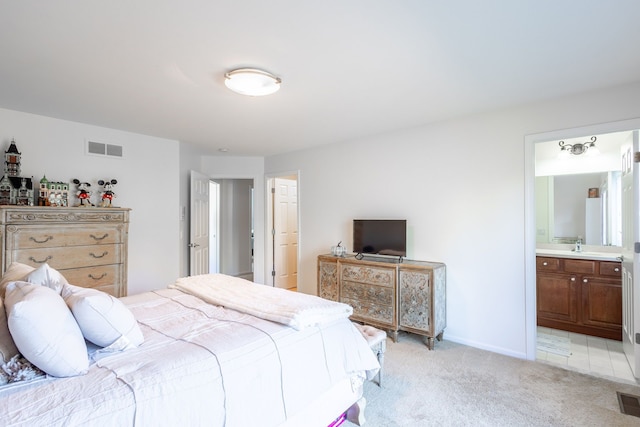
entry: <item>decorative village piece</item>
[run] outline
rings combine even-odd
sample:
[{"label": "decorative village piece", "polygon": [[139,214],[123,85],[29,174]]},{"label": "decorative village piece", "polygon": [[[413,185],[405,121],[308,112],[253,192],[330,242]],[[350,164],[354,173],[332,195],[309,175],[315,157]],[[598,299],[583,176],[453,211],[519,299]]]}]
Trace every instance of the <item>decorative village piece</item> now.
[{"label": "decorative village piece", "polygon": [[117,197],[112,190],[113,186],[117,184],[117,180],[115,179],[104,181],[99,179],[98,184],[103,186],[103,190],[101,193],[101,201],[99,206],[104,207],[111,207],[113,198]]},{"label": "decorative village piece", "polygon": [[34,197],[33,178],[20,177],[21,167],[21,154],[18,150],[14,140],[13,139],[8,149],[5,153],[4,174],[0,182],[0,205],[11,205],[32,206],[34,203]]},{"label": "decorative village piece", "polygon": [[65,207],[69,206],[69,184],[64,182],[55,182],[47,180],[46,176],[44,176],[40,181],[40,188],[38,200],[38,206],[46,206]]},{"label": "decorative village piece", "polygon": [[91,199],[92,192],[88,188],[92,185],[87,182],[82,182],[77,179],[73,179],[72,182],[77,185],[77,189],[76,196],[79,200],[78,206],[84,207],[95,206],[91,202],[90,197]]},{"label": "decorative village piece", "polygon": [[[0,205],[32,206],[37,202],[37,206],[67,207],[71,206],[70,197],[70,186],[69,182],[49,181],[44,175],[39,184],[39,189],[35,189],[33,177],[29,178],[21,177],[21,154],[18,150],[14,139],[5,153],[4,174],[0,180]],[[82,182],[76,178],[71,181],[78,187],[75,195],[78,200],[77,207],[93,207],[94,205],[91,201],[92,191],[88,190],[92,185],[88,182]],[[116,196],[112,187],[118,183],[116,179],[99,180],[98,184],[104,187],[100,193],[101,199],[98,204],[100,207],[111,208],[113,200]]]}]

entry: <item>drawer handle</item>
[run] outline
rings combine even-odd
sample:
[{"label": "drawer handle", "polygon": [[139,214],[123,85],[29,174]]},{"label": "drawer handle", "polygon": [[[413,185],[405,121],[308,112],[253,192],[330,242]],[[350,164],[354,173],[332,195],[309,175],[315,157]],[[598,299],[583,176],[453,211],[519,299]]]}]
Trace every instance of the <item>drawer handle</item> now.
[{"label": "drawer handle", "polygon": [[576,280],[576,278],[575,277],[571,277],[570,281],[571,280],[573,282],[577,281]]},{"label": "drawer handle", "polygon": [[583,279],[583,283],[588,283],[588,279],[584,278],[586,279]]},{"label": "drawer handle", "polygon": [[105,233],[102,237],[98,237],[92,234],[91,233],[90,237],[97,241],[100,241],[108,237],[108,233]]},{"label": "drawer handle", "polygon": [[549,264],[547,262],[543,262],[543,266],[547,266]]},{"label": "drawer handle", "polygon": [[28,239],[36,243],[40,244],[48,242],[48,241],[53,239],[53,236],[45,236],[47,237],[43,240],[37,240],[36,238],[32,237],[31,237]]},{"label": "drawer handle", "polygon": [[94,280],[99,280],[103,278],[107,275],[107,273],[103,273],[102,275],[98,277],[94,277],[93,274],[90,273],[88,276],[90,278]]},{"label": "drawer handle", "polygon": [[41,264],[45,263],[49,260],[52,259],[52,256],[48,256],[43,260],[37,260],[33,257],[29,257],[29,261],[30,260],[35,263]]},{"label": "drawer handle", "polygon": [[103,255],[97,255],[93,253],[88,254],[94,258],[98,258],[96,259],[102,258],[108,254],[108,252],[106,251],[101,254]]},{"label": "drawer handle", "polygon": [[617,267],[615,268],[614,269],[615,272],[619,272],[621,270]]}]

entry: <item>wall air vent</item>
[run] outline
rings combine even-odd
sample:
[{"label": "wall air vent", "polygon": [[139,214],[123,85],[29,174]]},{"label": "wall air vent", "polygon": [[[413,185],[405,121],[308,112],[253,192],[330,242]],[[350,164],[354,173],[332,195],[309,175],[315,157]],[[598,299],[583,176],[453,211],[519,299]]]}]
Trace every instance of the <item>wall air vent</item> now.
[{"label": "wall air vent", "polygon": [[123,158],[123,147],[119,145],[110,144],[88,140],[86,142],[86,154],[91,155],[105,156],[119,158]]}]

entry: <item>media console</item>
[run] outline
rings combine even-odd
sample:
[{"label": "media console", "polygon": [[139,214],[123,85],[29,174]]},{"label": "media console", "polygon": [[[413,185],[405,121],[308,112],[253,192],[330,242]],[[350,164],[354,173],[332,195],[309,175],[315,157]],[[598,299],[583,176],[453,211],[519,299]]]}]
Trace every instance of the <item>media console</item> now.
[{"label": "media console", "polygon": [[389,332],[394,341],[397,341],[398,331],[405,331],[425,336],[428,349],[434,349],[435,339],[441,340],[446,323],[446,268],[444,263],[409,260],[391,262],[387,259],[375,259],[368,257],[357,259],[352,255],[343,257],[321,254],[318,258],[318,295],[323,298],[348,304],[353,307],[352,320],[380,328]]}]

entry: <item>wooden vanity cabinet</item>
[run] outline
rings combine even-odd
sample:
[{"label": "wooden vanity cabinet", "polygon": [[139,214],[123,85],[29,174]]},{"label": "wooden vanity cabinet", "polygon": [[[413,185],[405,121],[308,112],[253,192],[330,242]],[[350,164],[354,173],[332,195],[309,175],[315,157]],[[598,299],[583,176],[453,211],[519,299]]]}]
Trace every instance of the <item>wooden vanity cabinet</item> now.
[{"label": "wooden vanity cabinet", "polygon": [[622,340],[622,301],[621,262],[547,257],[538,256],[536,261],[537,289],[537,324],[541,326],[611,339]]}]

